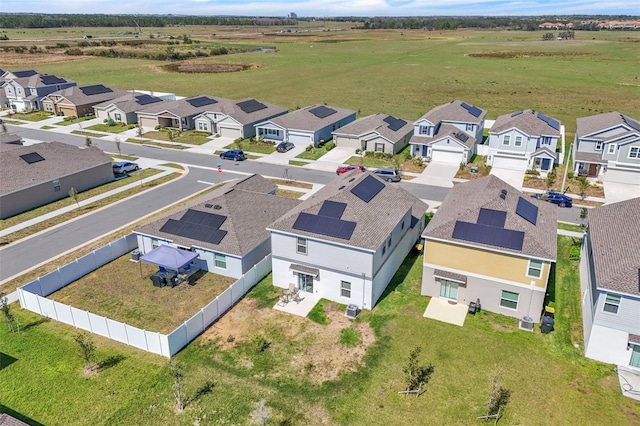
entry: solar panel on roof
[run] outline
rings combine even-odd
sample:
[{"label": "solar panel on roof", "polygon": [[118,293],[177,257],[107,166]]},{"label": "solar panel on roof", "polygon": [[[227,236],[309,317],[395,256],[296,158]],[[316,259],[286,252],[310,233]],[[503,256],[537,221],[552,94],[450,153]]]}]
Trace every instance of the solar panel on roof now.
[{"label": "solar panel on roof", "polygon": [[217,103],[218,102],[214,99],[204,96],[192,99],[187,99],[186,101],[191,105],[194,107],[200,107]]},{"label": "solar panel on roof", "polygon": [[337,202],[328,200],[325,200],[318,213],[319,216],[323,216],[335,218],[340,218],[344,212],[347,206],[346,203]]},{"label": "solar panel on roof", "polygon": [[54,75],[44,75],[40,77],[40,79],[44,84],[48,85],[55,84],[64,83],[67,81]]},{"label": "solar panel on roof", "polygon": [[475,117],[479,117],[479,116],[482,112],[480,109],[474,106],[468,104],[464,102],[462,102],[461,105],[464,109],[466,109],[469,113]]},{"label": "solar panel on roof", "polygon": [[181,217],[180,221],[210,227],[218,228],[226,221],[227,217],[213,213],[203,212],[191,209],[188,209],[186,213]]},{"label": "solar panel on roof", "polygon": [[458,139],[463,142],[467,142],[468,138],[469,140],[469,135],[466,134],[462,132],[458,132],[453,135]]},{"label": "solar panel on roof", "polygon": [[460,221],[456,221],[453,232],[452,237],[457,239],[516,250],[522,250],[524,238],[524,232],[495,227],[491,226]]},{"label": "solar panel on roof", "polygon": [[523,113],[522,109],[521,111],[518,111],[511,114],[511,117],[514,117],[519,115]]},{"label": "solar panel on roof", "polygon": [[31,152],[33,153],[29,153],[21,155],[20,156],[23,160],[29,164],[30,164],[45,160],[41,155],[35,152]]},{"label": "solar panel on roof", "polygon": [[198,241],[207,242],[213,244],[219,244],[227,233],[228,232],[214,227],[205,226],[173,219],[168,219],[166,223],[160,228],[160,232],[171,234]]},{"label": "solar panel on roof", "polygon": [[522,197],[519,197],[518,203],[516,209],[516,213],[523,218],[534,225],[536,225],[538,211],[538,207]]},{"label": "solar panel on roof", "polygon": [[399,119],[392,116],[388,116],[382,121],[384,121],[388,124],[388,128],[393,131],[397,131],[408,123],[405,120]]},{"label": "solar panel on roof", "polygon": [[240,102],[236,104],[242,111],[248,114],[253,113],[253,112],[267,108],[268,107],[264,104],[254,99],[251,99],[246,101]]},{"label": "solar panel on roof", "polygon": [[37,74],[37,71],[33,70],[25,70],[21,71],[12,72],[16,77],[17,78],[29,77]]},{"label": "solar panel on roof", "polygon": [[623,121],[628,125],[635,130],[636,130],[640,131],[640,123],[628,117],[621,114],[622,121]]},{"label": "solar panel on roof", "polygon": [[374,177],[370,175],[366,177],[359,183],[351,189],[351,193],[352,193],[365,202],[368,203],[384,188],[385,184]]},{"label": "solar panel on roof", "polygon": [[547,123],[548,125],[556,130],[559,130],[560,126],[559,122],[554,119],[543,114],[539,112],[538,113],[538,118]]},{"label": "solar panel on roof", "polygon": [[311,214],[305,212],[301,212],[296,219],[292,227],[294,229],[347,240],[350,239],[355,229],[356,222],[346,221],[336,218],[325,216],[319,216]]},{"label": "solar panel on roof", "polygon": [[316,116],[318,118],[322,119],[336,113],[337,111],[331,108],[329,108],[323,105],[315,107],[309,110],[309,112]]},{"label": "solar panel on roof", "polygon": [[503,228],[506,221],[507,214],[505,211],[493,210],[494,209],[481,208],[477,220],[477,224],[479,224]]},{"label": "solar panel on roof", "polygon": [[144,95],[135,96],[136,102],[140,105],[145,105],[162,101],[162,98],[157,97],[148,95],[146,94],[142,94]]},{"label": "solar panel on roof", "polygon": [[97,85],[86,86],[80,87],[79,88],[86,96],[90,96],[100,94],[106,93],[113,92],[113,90],[101,84],[97,84]]}]

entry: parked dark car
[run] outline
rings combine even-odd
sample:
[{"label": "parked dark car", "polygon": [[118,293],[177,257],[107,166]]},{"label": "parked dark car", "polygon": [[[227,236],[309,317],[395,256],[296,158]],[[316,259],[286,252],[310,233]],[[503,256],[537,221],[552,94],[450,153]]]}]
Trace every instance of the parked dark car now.
[{"label": "parked dark car", "polygon": [[558,205],[561,207],[572,207],[572,198],[562,193],[552,191],[545,193],[532,195],[532,197],[538,199],[550,202]]},{"label": "parked dark car", "polygon": [[288,151],[294,148],[295,146],[293,143],[289,142],[282,142],[278,144],[276,148],[277,152],[283,153]]},{"label": "parked dark car", "polygon": [[398,169],[388,168],[381,168],[374,171],[373,173],[379,177],[389,182],[399,182],[401,179],[400,171]]},{"label": "parked dark car", "polygon": [[220,154],[220,158],[223,159],[228,159],[237,161],[241,161],[246,160],[246,156],[242,150],[234,149],[231,150],[225,151]]},{"label": "parked dark car", "polygon": [[117,162],[112,165],[113,173],[116,174],[123,174],[139,170],[139,167],[137,163],[131,162]]},{"label": "parked dark car", "polygon": [[346,166],[341,166],[337,168],[336,173],[338,175],[354,170],[359,170],[362,172],[366,171],[366,167],[359,165],[348,165]]}]

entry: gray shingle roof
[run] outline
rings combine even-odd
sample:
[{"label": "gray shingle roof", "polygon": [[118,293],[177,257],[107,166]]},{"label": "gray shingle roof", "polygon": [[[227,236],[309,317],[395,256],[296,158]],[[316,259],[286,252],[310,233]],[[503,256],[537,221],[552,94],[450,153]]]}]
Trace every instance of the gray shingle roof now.
[{"label": "gray shingle roof", "polygon": [[[592,133],[619,125],[623,125],[640,130],[640,123],[628,116],[622,114],[616,111],[606,113],[585,117],[581,117],[577,119],[577,123],[576,134],[578,138],[581,138]],[[604,141],[608,139],[608,138],[599,137],[599,139]],[[610,137],[619,137],[620,133]]]},{"label": "gray shingle roof", "polygon": [[[37,73],[29,76],[12,79],[10,79],[23,87],[40,87],[55,86],[59,84],[64,84],[69,83],[73,81],[58,77],[54,75]],[[42,81],[43,77],[55,77],[60,78],[61,81],[48,84]]]},{"label": "gray shingle roof", "polygon": [[332,106],[326,106],[336,111],[337,112],[321,119],[308,111],[322,105],[313,105],[298,110],[292,111],[286,114],[270,120],[272,122],[284,128],[311,131],[316,131],[321,129],[332,123],[339,121],[356,113],[355,111]]},{"label": "gray shingle roof", "polygon": [[579,161],[592,163],[607,164],[607,161],[602,159],[602,154],[600,153],[587,153],[578,151],[575,155],[575,161]]},{"label": "gray shingle roof", "polygon": [[[473,147],[476,142],[476,138],[454,126],[449,124],[443,124],[436,126],[436,130],[433,136],[413,135],[410,140],[410,143],[429,144],[442,139],[448,136],[458,141],[469,149],[473,149]],[[465,137],[461,138],[460,134],[467,136],[466,140],[461,140]]]},{"label": "gray shingle roof", "polygon": [[166,102],[170,102],[158,97],[152,97],[160,100],[160,101],[147,104],[140,104],[137,98],[143,94],[140,93],[126,93],[126,94],[110,100],[94,105],[94,109],[103,109],[113,104],[116,108],[125,113],[130,113],[143,110],[147,107],[153,105],[157,106]]},{"label": "gray shingle roof", "polygon": [[[5,144],[0,145],[0,194],[4,194],[63,177],[71,174],[107,163],[111,163],[112,159],[100,149],[96,147],[80,148],[60,142],[47,142],[28,146]],[[36,152],[46,160],[30,164],[24,161],[20,155]]]},{"label": "gray shingle roof", "polygon": [[[527,109],[520,114],[512,116],[513,113],[503,115],[498,117],[490,130],[490,133],[497,133],[512,128],[516,128],[531,136],[547,135],[554,136],[560,136],[560,130],[555,129],[539,117],[539,112],[533,110]],[[553,119],[559,122],[559,120]]]},{"label": "gray shingle roof", "polygon": [[404,125],[395,131],[391,129],[389,123],[384,121],[386,119],[391,116],[381,113],[376,114],[360,118],[344,126],[333,132],[333,134],[348,135],[354,137],[358,137],[371,132],[376,132],[391,142],[396,143],[404,138],[408,134],[413,131],[413,124],[408,122]]},{"label": "gray shingle roof", "polygon": [[242,110],[238,104],[245,101],[256,100],[252,98],[247,98],[237,101],[217,98],[219,102],[208,107],[207,112],[221,112],[231,117],[243,125],[248,124],[255,123],[266,120],[272,117],[284,114],[288,111],[287,109],[276,105],[260,101],[259,102],[267,107],[248,113]]},{"label": "gray shingle roof", "polygon": [[[520,191],[493,175],[488,176],[455,185],[450,191],[423,233],[424,237],[442,240],[522,255],[546,259],[555,261],[557,250],[557,206],[523,195]],[[524,232],[524,238],[522,250],[517,250],[453,238],[453,231],[457,220],[476,223],[481,208],[503,211],[507,212],[504,228]],[[515,213],[520,196],[538,207],[536,226]],[[504,188],[507,192],[506,198],[501,200],[500,193]]]},{"label": "gray shingle roof", "polygon": [[[233,102],[232,100],[206,95],[198,95],[192,97],[183,99],[151,104],[147,108],[142,108],[138,111],[147,115],[158,115],[166,111],[168,111],[179,117],[186,117],[196,115],[211,110],[219,103],[224,102]],[[217,103],[205,105],[198,107],[191,105],[189,101],[200,97],[205,97],[213,99],[218,102]]]},{"label": "gray shingle roof", "polygon": [[[375,177],[385,185],[376,196],[367,203],[352,193],[351,189],[369,176],[376,176],[368,172],[353,171],[341,175],[330,182],[316,193],[269,226],[270,229],[313,238],[371,250],[377,250],[409,209],[418,220],[424,215],[428,208],[427,204],[396,185],[385,182]],[[312,214],[317,214],[325,200],[347,204],[341,218],[342,220],[355,222],[356,226],[349,240],[293,229],[293,225],[301,212]]]},{"label": "gray shingle roof", "polygon": [[91,94],[85,94],[82,90],[91,86],[73,86],[54,92],[48,95],[44,98],[50,98],[56,95],[61,96],[74,105],[84,105],[100,103],[109,100],[125,95],[127,92],[123,90],[105,87],[105,89],[111,90],[103,93]]},{"label": "gray shingle roof", "polygon": [[596,283],[599,288],[636,295],[640,295],[640,197],[629,200],[602,206],[591,210],[589,214],[589,224],[588,231],[591,240]]},{"label": "gray shingle roof", "polygon": [[[190,206],[192,210],[221,215],[228,217],[219,228],[228,232],[218,245],[162,232],[159,231],[169,219],[179,220],[188,209],[184,207],[160,219],[135,229],[134,232],[166,239],[187,247],[196,246],[227,254],[242,256],[248,253],[265,240],[269,238],[270,234],[266,229],[269,224],[299,204],[299,200],[268,194],[269,190],[275,190],[275,185],[258,175],[253,175],[238,182],[233,182],[222,187],[207,195],[206,200]],[[206,207],[206,205],[219,206],[221,208]]]},{"label": "gray shingle roof", "polygon": [[[481,112],[477,118],[466,109],[462,105],[463,101],[455,100],[449,103],[437,106],[425,114],[421,117],[426,119],[434,124],[444,121],[466,122],[479,124],[485,118],[487,111],[483,109],[479,108]],[[473,105],[466,103],[468,105],[473,107]]]},{"label": "gray shingle roof", "polygon": [[29,426],[29,424],[15,418],[6,413],[2,413],[1,415],[0,413],[0,426]]}]

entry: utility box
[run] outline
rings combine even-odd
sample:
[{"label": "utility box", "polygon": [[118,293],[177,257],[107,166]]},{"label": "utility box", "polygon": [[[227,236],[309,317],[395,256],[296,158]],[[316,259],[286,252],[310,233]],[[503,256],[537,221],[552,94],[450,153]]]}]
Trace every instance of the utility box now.
[{"label": "utility box", "polygon": [[528,316],[524,316],[520,321],[519,327],[521,330],[532,331],[533,331],[534,325],[534,319]]},{"label": "utility box", "polygon": [[349,304],[346,309],[345,316],[351,319],[355,319],[358,314],[361,310],[354,304]]},{"label": "utility box", "polygon": [[134,261],[139,261],[139,260],[141,256],[141,251],[138,249],[134,249],[131,253],[131,260]]}]

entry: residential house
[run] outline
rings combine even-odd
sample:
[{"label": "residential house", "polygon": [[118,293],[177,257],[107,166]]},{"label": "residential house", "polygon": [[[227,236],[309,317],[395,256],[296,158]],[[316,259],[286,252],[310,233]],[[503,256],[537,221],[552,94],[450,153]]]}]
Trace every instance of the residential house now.
[{"label": "residential house", "polygon": [[379,113],[358,119],[332,132],[335,145],[341,147],[348,147],[364,151],[379,152],[393,154],[397,154],[408,145],[409,141],[413,132],[413,126],[406,121],[386,114]]},{"label": "residential house", "polygon": [[558,142],[562,143],[564,139],[564,130],[559,121],[534,110],[525,110],[499,116],[489,131],[489,147],[487,163],[495,169],[503,169],[520,171],[537,170],[544,172],[551,171],[555,163],[562,163],[562,156],[557,152]]},{"label": "residential house", "polygon": [[16,144],[0,144],[0,220],[69,196],[69,189],[74,188],[80,192],[113,180],[112,158],[96,147],[80,148],[60,142],[48,142],[25,146]]},{"label": "residential house", "polygon": [[268,227],[271,232],[273,285],[287,289],[292,282],[302,293],[344,304],[353,304],[362,309],[372,309],[419,237],[425,222],[426,204],[400,187],[385,182],[369,172],[352,171],[339,176]]},{"label": "residential house", "polygon": [[585,352],[587,357],[608,363],[640,368],[640,214],[640,197],[603,206],[590,210],[588,229],[584,238],[581,253],[580,272]]},{"label": "residential house", "polygon": [[228,102],[231,100],[204,95],[199,95],[193,97],[180,99],[159,103],[153,103],[138,111],[137,110],[138,124],[144,128],[150,128],[161,127],[176,128],[184,131],[194,129],[194,117],[213,108],[215,104],[222,102]]},{"label": "residential house", "polygon": [[256,130],[255,125],[264,121],[272,119],[287,113],[287,109],[251,98],[247,98],[239,101],[231,101],[219,102],[210,106],[208,110],[194,117],[195,129],[224,137],[245,139],[256,135]]},{"label": "residential house", "polygon": [[593,116],[578,118],[573,150],[574,160],[574,174],[597,178],[605,181],[635,184],[640,184],[640,122],[618,112],[610,112]]},{"label": "residential house", "polygon": [[557,206],[528,197],[495,176],[491,175],[456,185],[451,189],[422,235],[425,239],[423,273],[421,294],[464,304],[479,301],[483,310],[518,318],[531,317],[536,323],[540,319],[551,269],[556,260],[557,242]]},{"label": "residential house", "polygon": [[16,112],[21,112],[42,109],[41,104],[42,98],[51,93],[68,87],[75,86],[76,82],[67,80],[50,74],[41,74],[33,70],[23,70],[25,71],[5,72],[3,75],[5,80],[2,85],[9,105],[12,110]]},{"label": "residential house", "polygon": [[221,275],[239,278],[271,252],[270,234],[265,228],[272,222],[296,206],[301,201],[275,195],[276,185],[258,175],[251,175],[236,182],[228,184],[203,197],[186,209],[182,209],[138,228],[133,231],[137,236],[139,249],[144,254],[163,244],[193,251],[199,255],[200,268]]},{"label": "residential house", "polygon": [[0,69],[0,108],[8,108],[9,106],[9,102],[5,91],[3,87],[3,85],[7,79],[3,76],[9,72],[2,69]]},{"label": "residential house", "polygon": [[93,106],[100,103],[125,95],[127,92],[123,90],[109,88],[101,84],[81,86],[73,86],[49,94],[41,100],[42,109],[56,115],[71,117],[80,117],[94,114]]},{"label": "residential house", "polygon": [[104,120],[111,120],[128,125],[138,123],[137,111],[142,111],[147,107],[153,105],[158,105],[166,100],[163,98],[145,93],[134,92],[132,93],[127,93],[123,95],[92,106],[97,118]]},{"label": "residential house", "polygon": [[476,152],[476,144],[482,142],[486,111],[482,109],[459,100],[454,100],[449,103],[435,107],[419,119],[413,124],[414,128],[413,135],[410,140],[413,156],[425,158],[430,161],[457,164],[467,164]]},{"label": "residential house", "polygon": [[356,112],[351,110],[323,105],[312,105],[255,125],[258,137],[263,136],[265,140],[270,140],[276,142],[284,141],[293,143],[297,145],[312,145],[317,146],[331,139],[333,131],[355,120]]}]

